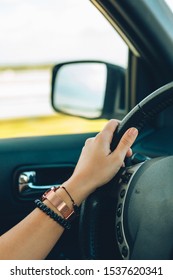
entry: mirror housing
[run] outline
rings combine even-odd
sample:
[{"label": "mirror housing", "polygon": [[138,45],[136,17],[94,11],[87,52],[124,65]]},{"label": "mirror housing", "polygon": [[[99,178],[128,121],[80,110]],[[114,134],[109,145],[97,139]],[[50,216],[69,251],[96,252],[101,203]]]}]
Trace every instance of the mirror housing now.
[{"label": "mirror housing", "polygon": [[77,116],[89,119],[109,118],[113,117],[120,118],[120,113],[125,107],[125,92],[124,88],[125,76],[125,69],[121,67],[100,61],[75,61],[73,62],[69,62],[57,64],[53,67],[52,78],[51,100],[53,108],[57,112],[63,113],[68,115]]}]

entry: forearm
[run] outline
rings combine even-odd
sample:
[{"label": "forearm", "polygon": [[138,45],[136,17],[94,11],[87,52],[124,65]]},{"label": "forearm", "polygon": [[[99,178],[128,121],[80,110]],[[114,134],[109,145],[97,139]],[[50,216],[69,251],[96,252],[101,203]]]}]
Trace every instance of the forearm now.
[{"label": "forearm", "polygon": [[[27,259],[31,260],[32,259],[45,259],[46,257],[59,239],[65,229],[43,212],[37,208],[18,224],[0,237],[0,259],[13,259],[17,260],[18,259],[22,260]],[[68,192],[72,195],[74,200],[78,205],[87,197],[88,193],[87,185],[81,189],[81,184],[79,180],[73,180],[71,177],[68,181],[63,184],[66,188]],[[56,192],[68,206],[70,208],[72,208],[72,204],[70,199],[67,194],[63,189],[58,189]],[[60,215],[56,209],[46,200],[44,203],[50,208],[54,211]]]},{"label": "forearm", "polygon": [[31,259],[44,259],[48,254],[55,244],[60,237],[64,230],[61,226],[57,224],[54,220],[38,209],[36,209],[18,224],[3,235],[1,236],[0,241],[0,259]]}]

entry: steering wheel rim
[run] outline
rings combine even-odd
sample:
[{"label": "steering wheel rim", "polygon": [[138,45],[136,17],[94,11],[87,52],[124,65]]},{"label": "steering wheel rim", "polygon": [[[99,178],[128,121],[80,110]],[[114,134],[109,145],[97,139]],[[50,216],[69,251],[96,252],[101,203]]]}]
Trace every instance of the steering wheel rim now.
[{"label": "steering wheel rim", "polygon": [[[83,203],[81,207],[80,223],[79,227],[80,243],[83,259],[114,259],[129,258],[129,253],[123,256],[120,244],[117,240],[117,235],[110,235],[110,233],[114,232],[117,227],[116,221],[111,220],[109,215],[112,211],[116,214],[119,197],[119,189],[121,189],[114,185],[118,185],[120,181],[120,175],[126,173],[127,169],[125,167],[109,183],[89,196]],[[173,104],[173,82],[171,82],[158,89],[145,98],[130,111],[121,122],[114,134],[111,146],[112,151],[115,149],[119,141],[126,130],[131,127],[136,127],[139,132],[144,128],[146,124],[152,120],[157,114]]]}]

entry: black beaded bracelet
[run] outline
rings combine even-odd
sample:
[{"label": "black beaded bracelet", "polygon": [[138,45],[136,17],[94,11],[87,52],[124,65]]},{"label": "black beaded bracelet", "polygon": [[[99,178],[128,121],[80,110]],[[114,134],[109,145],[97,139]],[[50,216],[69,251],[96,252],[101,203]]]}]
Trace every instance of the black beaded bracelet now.
[{"label": "black beaded bracelet", "polygon": [[56,213],[46,205],[38,199],[36,199],[35,202],[36,206],[46,214],[60,225],[66,229],[70,229],[71,228],[71,224],[68,220],[64,219]]}]

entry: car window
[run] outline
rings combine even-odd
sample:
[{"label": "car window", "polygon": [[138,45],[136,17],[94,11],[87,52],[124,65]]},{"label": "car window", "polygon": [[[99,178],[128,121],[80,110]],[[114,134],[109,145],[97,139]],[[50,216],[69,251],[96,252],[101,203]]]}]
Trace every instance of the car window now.
[{"label": "car window", "polygon": [[165,0],[166,3],[169,7],[172,12],[173,10],[173,1],[171,0]]},{"label": "car window", "polygon": [[72,0],[65,0],[61,1],[53,0],[45,1],[47,0],[2,0],[0,3],[0,22],[1,44],[0,81],[0,137],[11,137],[41,135],[88,132],[100,130],[106,120],[87,120],[55,113],[51,106],[50,98],[51,78],[51,74],[52,68],[55,64],[66,61],[81,60],[100,60],[119,65],[125,68],[127,67],[128,53],[128,48],[124,42],[109,23],[90,1]]}]

